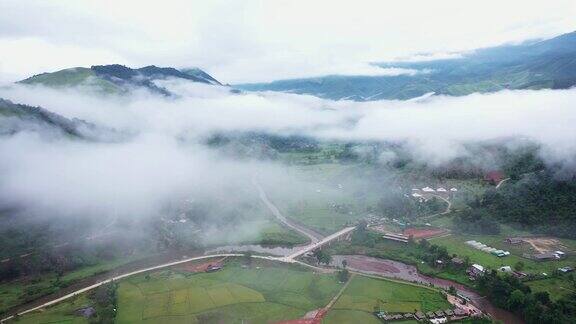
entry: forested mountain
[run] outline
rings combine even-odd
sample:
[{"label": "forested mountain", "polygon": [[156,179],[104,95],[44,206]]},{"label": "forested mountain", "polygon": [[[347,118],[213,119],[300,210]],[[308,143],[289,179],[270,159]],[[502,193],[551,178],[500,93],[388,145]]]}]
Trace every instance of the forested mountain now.
[{"label": "forested mountain", "polygon": [[16,134],[22,132],[30,132],[39,133],[45,136],[58,136],[62,135],[73,138],[96,140],[114,141],[124,136],[117,131],[97,126],[79,119],[69,119],[40,107],[36,107],[14,103],[8,100],[0,98],[0,136],[7,136]]},{"label": "forested mountain", "polygon": [[166,67],[159,67],[152,65],[137,69],[133,69],[122,65],[115,64],[113,65],[98,65],[87,68],[79,67],[61,70],[56,72],[39,74],[18,82],[24,84],[40,84],[46,86],[57,88],[74,87],[86,87],[104,93],[123,93],[129,91],[134,88],[145,88],[155,93],[166,95],[171,95],[169,91],[162,87],[155,84],[155,81],[171,78],[206,84],[221,85],[221,83],[205,72],[197,68],[185,69],[181,71],[174,68]]},{"label": "forested mountain", "polygon": [[515,45],[508,45],[478,50],[459,58],[417,62],[392,62],[374,63],[374,65],[384,68],[402,68],[418,71],[412,75],[384,76],[355,76],[333,75],[321,77],[275,81],[270,83],[242,84],[235,87],[245,90],[258,91],[282,91],[303,94],[309,94],[324,98],[337,100],[346,99],[360,101],[388,99],[409,99],[431,93],[457,96],[480,92],[491,92],[506,89],[564,89],[576,85],[576,31],[552,39]]}]

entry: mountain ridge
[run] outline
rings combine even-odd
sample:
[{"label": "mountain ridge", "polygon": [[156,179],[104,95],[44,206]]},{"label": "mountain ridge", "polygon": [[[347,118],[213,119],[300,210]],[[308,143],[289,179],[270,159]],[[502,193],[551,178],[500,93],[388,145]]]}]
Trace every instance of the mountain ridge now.
[{"label": "mountain ridge", "polygon": [[277,91],[312,95],[328,99],[366,101],[389,99],[398,99],[403,100],[415,98],[432,92],[436,94],[457,96],[466,95],[476,92],[484,93],[508,89],[565,89],[576,85],[576,32],[571,32],[551,39],[514,45],[506,45],[478,50],[461,58],[455,58],[416,62],[389,62],[373,63],[373,65],[383,68],[399,68],[410,69],[422,72],[411,75],[386,76],[330,75],[318,77],[281,80],[264,83],[240,84],[234,86],[240,89],[250,91]]}]

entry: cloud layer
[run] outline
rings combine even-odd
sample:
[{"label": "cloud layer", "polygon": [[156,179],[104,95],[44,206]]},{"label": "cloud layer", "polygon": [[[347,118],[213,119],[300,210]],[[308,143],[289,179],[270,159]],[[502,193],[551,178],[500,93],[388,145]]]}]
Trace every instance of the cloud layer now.
[{"label": "cloud layer", "polygon": [[157,2],[99,0],[82,2],[67,0],[57,2],[5,0],[0,3],[0,74],[5,81],[21,79],[32,74],[77,66],[117,63],[139,66],[152,64],[179,67],[200,66],[227,83],[266,81],[282,78],[313,76],[328,74],[357,74],[365,72],[367,62],[417,55],[420,59],[423,53],[444,53],[471,50],[476,48],[543,37],[550,37],[574,30],[573,18],[576,14],[576,7],[572,0],[556,0],[549,2],[514,0],[461,1],[455,0],[423,1],[363,0],[352,2],[322,0],[314,1],[295,0],[269,1],[249,0],[235,1],[173,0]]}]

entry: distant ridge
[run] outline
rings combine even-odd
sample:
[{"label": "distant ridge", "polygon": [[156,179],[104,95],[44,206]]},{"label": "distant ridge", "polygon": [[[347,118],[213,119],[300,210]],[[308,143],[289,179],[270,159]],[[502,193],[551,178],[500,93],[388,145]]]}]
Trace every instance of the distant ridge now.
[{"label": "distant ridge", "polygon": [[235,85],[236,88],[249,91],[278,91],[302,94],[308,94],[328,99],[339,100],[369,101],[387,99],[399,99],[404,100],[419,97],[429,93],[440,95],[460,96],[478,92],[485,93],[508,89],[566,89],[576,85],[576,31],[547,40],[528,42],[518,45],[508,45],[478,50],[461,58],[445,59],[421,62],[392,62],[374,63],[374,65],[384,68],[402,68],[425,72],[411,75],[385,76],[354,76],[338,75],[274,81],[269,83],[260,83]]}]

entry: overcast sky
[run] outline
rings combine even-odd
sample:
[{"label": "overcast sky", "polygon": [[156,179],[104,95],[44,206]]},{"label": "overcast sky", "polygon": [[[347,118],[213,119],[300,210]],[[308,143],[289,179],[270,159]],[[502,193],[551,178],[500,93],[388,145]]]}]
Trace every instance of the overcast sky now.
[{"label": "overcast sky", "polygon": [[200,66],[221,81],[230,83],[264,81],[285,78],[334,74],[380,74],[366,62],[411,56],[422,52],[440,54],[536,38],[545,38],[576,30],[576,0],[485,0],[481,1],[443,0],[428,1],[418,0],[359,0],[351,1],[329,0],[229,0],[172,0],[156,1],[68,0],[52,1],[30,0],[1,0],[0,5],[0,81],[14,81],[36,73],[76,66],[119,63],[134,67],[149,65],[184,67]]}]

